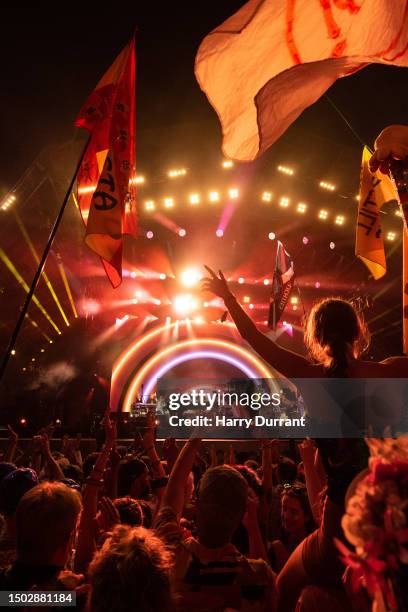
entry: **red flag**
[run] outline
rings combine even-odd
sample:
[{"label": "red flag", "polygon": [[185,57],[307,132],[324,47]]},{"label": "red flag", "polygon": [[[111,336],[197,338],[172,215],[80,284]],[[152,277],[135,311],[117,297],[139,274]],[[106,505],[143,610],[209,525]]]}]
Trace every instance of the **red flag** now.
[{"label": "red flag", "polygon": [[78,197],[81,213],[86,226],[86,244],[101,257],[110,282],[116,288],[122,281],[122,255],[124,234],[136,235],[136,216],[134,172],[135,165],[135,43],[134,39],[125,47],[105,74],[83,106],[75,123],[76,127],[83,127],[91,134],[86,153],[77,176]]},{"label": "red flag", "polygon": [[269,314],[268,326],[274,330],[285,308],[294,284],[294,267],[293,260],[280,241],[277,241],[274,276],[272,286],[271,300]]}]

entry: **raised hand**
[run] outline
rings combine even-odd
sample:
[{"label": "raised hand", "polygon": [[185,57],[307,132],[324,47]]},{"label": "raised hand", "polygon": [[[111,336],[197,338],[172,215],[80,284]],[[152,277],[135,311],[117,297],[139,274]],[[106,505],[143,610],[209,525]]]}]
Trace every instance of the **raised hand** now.
[{"label": "raised hand", "polygon": [[387,127],[380,133],[375,142],[374,146],[375,150],[369,162],[371,173],[379,169],[383,174],[388,174],[391,165],[394,160],[406,160],[408,157],[408,126],[402,125],[392,125]]},{"label": "raised hand", "polygon": [[105,430],[105,445],[111,449],[116,444],[117,431],[116,422],[110,418],[110,411],[109,406],[105,413],[103,421]]},{"label": "raised hand", "polygon": [[209,272],[210,276],[203,279],[202,282],[202,291],[209,291],[222,298],[222,299],[226,299],[232,295],[230,291],[226,280],[221,270],[219,270],[219,276],[208,266],[205,265],[206,270]]},{"label": "raised hand", "polygon": [[18,434],[12,429],[11,425],[8,424],[7,427],[9,433],[8,434],[9,442],[15,444],[17,443],[18,439]]},{"label": "raised hand", "polygon": [[144,434],[142,440],[142,444],[145,451],[147,452],[152,449],[155,445],[155,418],[153,414],[149,413],[146,420],[147,429]]},{"label": "raised hand", "polygon": [[108,531],[112,529],[116,524],[120,523],[120,517],[118,511],[110,498],[106,497],[102,497],[99,503],[99,516],[97,516],[97,520],[99,528],[103,531]]}]

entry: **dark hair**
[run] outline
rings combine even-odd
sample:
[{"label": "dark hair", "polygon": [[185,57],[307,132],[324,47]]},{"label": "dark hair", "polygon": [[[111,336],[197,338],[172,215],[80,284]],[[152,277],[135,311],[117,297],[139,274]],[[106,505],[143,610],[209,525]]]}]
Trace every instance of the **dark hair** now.
[{"label": "dark hair", "polygon": [[307,493],[307,489],[305,485],[301,483],[292,484],[286,483],[281,488],[281,500],[285,496],[298,500],[305,516],[305,524],[307,532],[310,533],[314,530],[316,526],[314,520]]},{"label": "dark hair", "polygon": [[131,497],[123,497],[115,499],[113,503],[118,511],[120,516],[120,520],[122,524],[126,524],[132,526],[141,526],[143,523],[143,511],[139,502]]},{"label": "dark hair", "polygon": [[295,462],[290,458],[285,456],[281,456],[278,461],[277,470],[278,479],[279,483],[292,483],[296,480],[297,476],[297,466]]},{"label": "dark hair", "polygon": [[353,353],[357,358],[369,347],[369,332],[362,315],[351,302],[341,298],[333,297],[322,300],[313,306],[306,321],[304,337],[305,343],[313,360],[324,365],[330,376],[346,376],[350,357]]},{"label": "dark hair", "polygon": [[263,491],[262,482],[256,472],[252,468],[247,465],[234,465],[235,469],[244,477],[249,487],[255,492],[258,497],[262,497]]},{"label": "dark hair", "polygon": [[118,474],[118,496],[123,497],[129,495],[133,481],[141,476],[148,469],[144,461],[136,458],[122,461],[120,462]]},{"label": "dark hair", "polygon": [[97,459],[99,455],[100,454],[96,452],[92,452],[87,456],[83,462],[82,468],[83,474],[83,478],[85,479],[90,476]]}]

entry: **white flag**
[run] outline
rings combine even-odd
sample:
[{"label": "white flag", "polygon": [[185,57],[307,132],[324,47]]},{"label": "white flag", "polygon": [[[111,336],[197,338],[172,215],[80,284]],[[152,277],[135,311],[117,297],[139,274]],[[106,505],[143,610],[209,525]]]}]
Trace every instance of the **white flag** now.
[{"label": "white flag", "polygon": [[197,52],[195,70],[197,80],[220,118],[223,134],[223,152],[227,157],[243,161],[253,160],[274,143],[303,110],[315,102],[338,78],[349,75],[370,63],[378,63],[408,66],[408,0],[249,0],[239,11],[204,38]]}]

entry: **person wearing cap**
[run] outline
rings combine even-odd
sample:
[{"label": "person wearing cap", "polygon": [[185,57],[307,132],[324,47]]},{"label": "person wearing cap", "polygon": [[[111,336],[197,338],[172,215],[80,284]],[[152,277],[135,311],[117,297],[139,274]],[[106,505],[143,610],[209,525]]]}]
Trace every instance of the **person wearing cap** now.
[{"label": "person wearing cap", "polygon": [[246,511],[248,496],[248,486],[242,475],[234,468],[225,465],[211,468],[204,473],[198,489],[197,514],[197,538],[192,537],[184,538],[180,523],[184,500],[184,492],[188,476],[192,468],[200,441],[195,439],[187,442],[178,457],[169,479],[155,523],[156,531],[173,550],[175,560],[172,572],[172,584],[179,601],[177,609],[209,612],[227,609],[242,610],[249,608],[255,612],[266,610],[273,612],[276,606],[275,576],[265,561],[248,559],[236,549],[231,540]]},{"label": "person wearing cap", "polygon": [[29,468],[17,468],[11,464],[3,463],[1,466],[2,474],[8,472],[6,476],[1,479],[0,484],[0,513],[4,516],[5,524],[0,540],[0,569],[5,568],[16,559],[16,534],[15,515],[18,504],[24,494],[40,483],[38,477],[35,471]]}]

